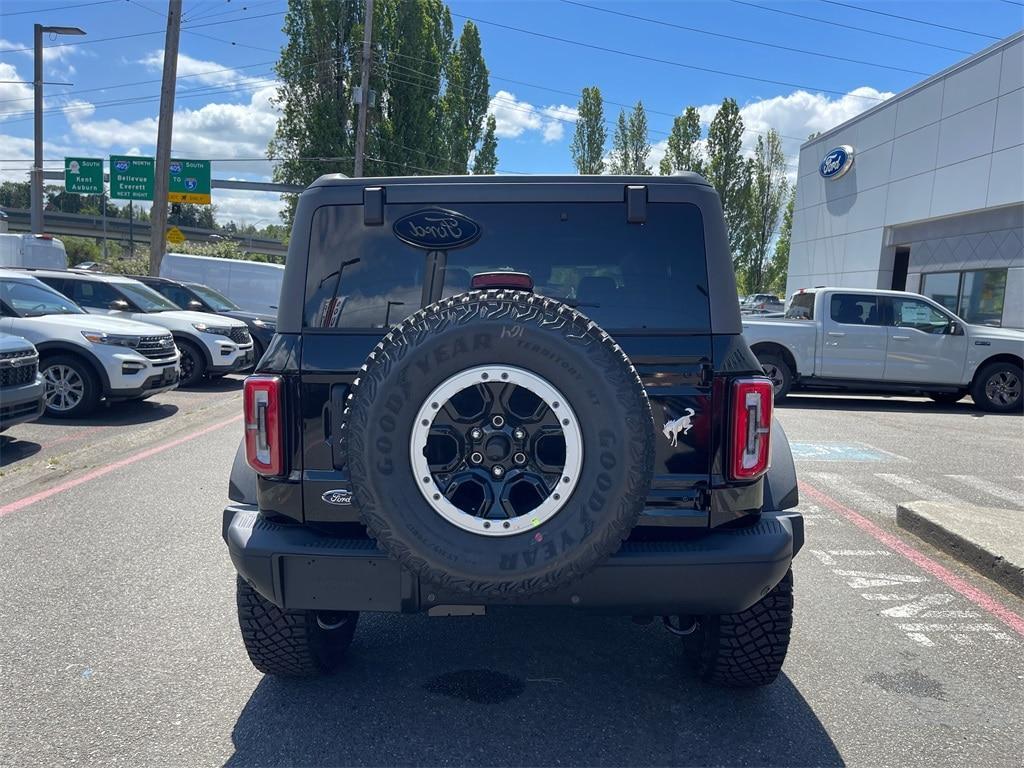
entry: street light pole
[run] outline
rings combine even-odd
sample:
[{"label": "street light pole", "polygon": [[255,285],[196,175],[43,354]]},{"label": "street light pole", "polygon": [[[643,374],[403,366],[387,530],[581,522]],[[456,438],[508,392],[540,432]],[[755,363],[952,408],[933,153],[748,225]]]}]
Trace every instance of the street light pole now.
[{"label": "street light pole", "polygon": [[84,31],[76,27],[45,26],[37,23],[34,27],[34,75],[33,79],[34,93],[34,160],[31,175],[30,226],[32,234],[41,234],[44,228],[43,215],[43,66],[43,33],[67,35],[86,35]]}]

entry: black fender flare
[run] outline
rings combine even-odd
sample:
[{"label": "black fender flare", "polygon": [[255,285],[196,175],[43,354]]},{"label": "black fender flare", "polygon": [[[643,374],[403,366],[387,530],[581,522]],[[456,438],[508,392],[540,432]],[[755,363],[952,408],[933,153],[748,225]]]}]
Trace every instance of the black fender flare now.
[{"label": "black fender flare", "polygon": [[246,460],[244,438],[240,442],[233,461],[228,487],[228,498],[236,502],[253,505],[257,505],[257,474],[248,464]]},{"label": "black fender flare", "polygon": [[763,481],[763,508],[767,511],[779,511],[796,507],[799,502],[799,492],[795,466],[788,438],[780,422],[773,418],[771,438],[771,466]]},{"label": "black fender flare", "polygon": [[85,360],[98,379],[102,388],[102,395],[106,396],[111,390],[110,380],[106,370],[93,354],[84,348],[72,343],[60,341],[48,341],[35,345],[41,361],[45,356],[55,354],[70,354]]}]

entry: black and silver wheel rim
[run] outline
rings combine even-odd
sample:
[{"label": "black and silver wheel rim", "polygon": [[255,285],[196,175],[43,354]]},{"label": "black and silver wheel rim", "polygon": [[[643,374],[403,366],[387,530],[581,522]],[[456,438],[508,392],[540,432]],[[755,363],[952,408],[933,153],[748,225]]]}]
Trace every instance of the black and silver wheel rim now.
[{"label": "black and silver wheel rim", "polygon": [[985,394],[989,401],[1001,407],[1011,407],[1020,401],[1022,390],[1022,383],[1020,377],[1012,371],[1006,370],[1000,370],[990,376],[985,385]]},{"label": "black and silver wheel rim", "polygon": [[184,348],[181,353],[179,365],[180,367],[180,378],[187,381],[193,376],[196,366],[196,361],[191,351]]},{"label": "black and silver wheel rim", "polygon": [[778,396],[785,384],[785,380],[783,371],[779,366],[773,363],[762,363],[762,368],[765,374],[771,381],[773,385],[774,394]]},{"label": "black and silver wheel rim", "polygon": [[516,367],[492,365],[476,367],[451,376],[431,392],[420,409],[410,439],[410,457],[417,484],[430,507],[445,520],[465,530],[484,536],[506,536],[528,531],[551,519],[565,506],[577,484],[583,460],[582,434],[575,414],[563,394],[541,376]]},{"label": "black and silver wheel rim", "polygon": [[81,403],[85,395],[85,383],[81,375],[73,367],[66,365],[52,365],[43,370],[43,375],[45,390],[45,396],[47,407],[56,412],[67,412],[72,410]]}]

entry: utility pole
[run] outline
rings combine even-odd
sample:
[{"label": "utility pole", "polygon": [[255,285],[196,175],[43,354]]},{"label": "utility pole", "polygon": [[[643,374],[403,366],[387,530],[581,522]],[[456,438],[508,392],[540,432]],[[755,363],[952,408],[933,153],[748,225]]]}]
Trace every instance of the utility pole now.
[{"label": "utility pole", "polygon": [[367,112],[369,100],[369,79],[372,56],[371,40],[372,42],[373,0],[365,0],[366,4],[364,26],[364,34],[362,56],[360,95],[354,164],[354,177],[363,177],[366,134],[367,126]]},{"label": "utility pole", "polygon": [[43,230],[43,65],[43,33],[80,36],[87,34],[78,27],[46,26],[36,23],[34,27],[34,75],[33,79],[34,93],[34,160],[30,178],[30,229],[33,234],[41,234]]},{"label": "utility pole", "polygon": [[182,0],[168,0],[168,12],[164,51],[164,56],[155,168],[153,207],[151,217],[151,236],[149,270],[151,275],[158,276],[164,252],[168,209],[168,191],[170,154],[172,138],[177,66],[182,6]]}]

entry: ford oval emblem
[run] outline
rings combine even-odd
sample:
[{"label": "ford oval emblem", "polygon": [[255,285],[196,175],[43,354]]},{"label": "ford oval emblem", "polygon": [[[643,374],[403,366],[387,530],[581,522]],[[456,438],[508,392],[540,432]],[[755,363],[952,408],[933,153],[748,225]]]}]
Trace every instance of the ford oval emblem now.
[{"label": "ford oval emblem", "polygon": [[327,503],[338,506],[348,506],[352,504],[352,491],[345,489],[335,489],[326,491],[321,496],[322,500]]},{"label": "ford oval emblem", "polygon": [[413,246],[429,250],[448,250],[468,245],[478,238],[481,230],[478,224],[467,217],[456,212],[435,208],[414,212],[399,219],[394,223],[393,230],[396,236],[403,241]]},{"label": "ford oval emblem", "polygon": [[822,177],[827,179],[834,178],[839,178],[849,171],[853,164],[854,156],[854,148],[849,145],[842,145],[831,150],[824,158],[819,166],[819,172]]}]

